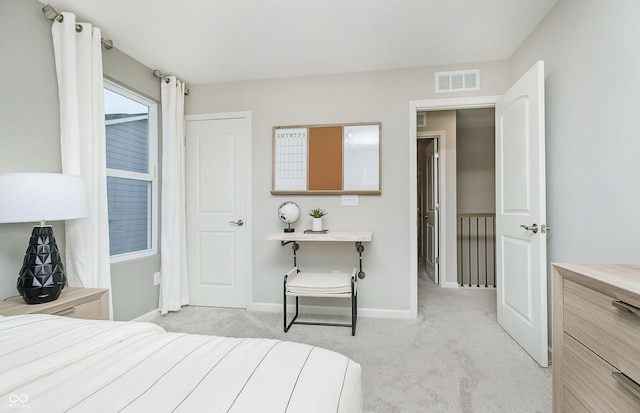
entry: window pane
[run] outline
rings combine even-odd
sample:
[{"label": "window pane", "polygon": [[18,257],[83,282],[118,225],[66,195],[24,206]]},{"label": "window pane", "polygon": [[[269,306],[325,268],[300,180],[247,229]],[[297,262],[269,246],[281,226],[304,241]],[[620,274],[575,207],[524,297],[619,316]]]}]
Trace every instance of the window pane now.
[{"label": "window pane", "polygon": [[107,168],[134,172],[147,173],[149,168],[148,128],[149,108],[133,100],[106,89],[104,91],[105,104],[106,148]]},{"label": "window pane", "polygon": [[151,219],[150,207],[151,191],[151,182],[112,177],[107,177],[107,188],[110,242],[110,255],[117,255],[151,248],[149,235]]}]

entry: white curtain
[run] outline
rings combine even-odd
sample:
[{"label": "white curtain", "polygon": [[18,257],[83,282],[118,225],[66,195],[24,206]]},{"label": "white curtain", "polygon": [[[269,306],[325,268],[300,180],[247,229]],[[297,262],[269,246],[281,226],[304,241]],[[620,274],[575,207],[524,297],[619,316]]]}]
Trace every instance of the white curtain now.
[{"label": "white curtain", "polygon": [[179,311],[181,306],[189,304],[186,238],[185,187],[184,106],[184,97],[185,85],[173,76],[169,76],[167,82],[161,79],[162,128],[163,153],[162,157],[161,246],[161,276],[159,306],[162,315],[172,311]]},{"label": "white curtain", "polygon": [[[66,272],[70,286],[111,289],[108,220],[106,183],[106,155],[104,117],[103,79],[100,29],[85,23],[77,23],[74,13],[62,12],[63,22],[54,20],[52,28],[60,107],[61,149],[62,173],[85,177],[89,201],[90,215],[88,219],[65,221],[66,247]],[[112,316],[112,304],[110,310]]]}]

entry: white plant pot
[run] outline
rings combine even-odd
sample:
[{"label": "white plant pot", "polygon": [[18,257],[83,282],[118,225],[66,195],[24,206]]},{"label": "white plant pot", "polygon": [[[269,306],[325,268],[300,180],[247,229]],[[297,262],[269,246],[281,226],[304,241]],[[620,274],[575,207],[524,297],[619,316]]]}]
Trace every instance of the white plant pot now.
[{"label": "white plant pot", "polygon": [[318,218],[312,218],[312,230],[315,231],[322,231],[323,229],[323,221],[322,217]]}]

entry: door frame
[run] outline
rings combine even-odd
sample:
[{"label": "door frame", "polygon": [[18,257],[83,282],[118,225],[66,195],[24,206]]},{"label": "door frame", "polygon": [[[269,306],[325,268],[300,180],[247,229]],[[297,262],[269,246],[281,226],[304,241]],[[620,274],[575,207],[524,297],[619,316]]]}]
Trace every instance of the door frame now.
[{"label": "door frame", "polygon": [[[418,308],[418,268],[417,235],[418,225],[416,212],[417,208],[417,115],[418,111],[436,111],[495,107],[499,96],[485,96],[438,99],[412,100],[409,105],[409,163],[408,180],[410,189],[409,194],[409,211],[410,275],[410,313],[412,318],[417,318]],[[445,187],[447,177],[445,165],[446,161],[446,133],[440,143],[440,190],[439,277],[441,288],[458,288],[457,273],[451,282],[447,272],[449,262],[453,256],[453,262],[457,262],[457,248],[447,248],[447,241],[451,236],[447,237],[447,233],[456,230],[456,225],[452,230],[446,221],[449,214],[448,209],[455,208],[457,205],[446,205],[446,198]],[[454,233],[454,243],[456,238]]]},{"label": "door frame", "polygon": [[[245,183],[246,211],[245,225],[250,225],[252,214],[251,168],[252,164],[251,160],[252,134],[252,124],[251,111],[238,111],[232,112],[205,113],[201,114],[185,115],[185,133],[184,144],[186,145],[186,121],[211,120],[236,119],[242,118],[246,120],[247,133],[246,152],[247,158]],[[251,303],[252,291],[252,232],[248,227],[246,230],[245,264],[246,268],[246,287],[245,296],[246,294],[245,308],[248,309]]]}]

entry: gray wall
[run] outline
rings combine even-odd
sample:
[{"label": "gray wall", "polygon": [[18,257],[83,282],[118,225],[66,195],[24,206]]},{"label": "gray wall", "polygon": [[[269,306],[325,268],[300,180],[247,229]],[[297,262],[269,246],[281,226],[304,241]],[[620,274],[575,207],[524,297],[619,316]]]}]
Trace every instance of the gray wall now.
[{"label": "gray wall", "polygon": [[[281,302],[282,276],[291,266],[291,250],[265,238],[268,234],[282,231],[282,226],[275,214],[278,205],[287,199],[299,203],[303,213],[316,206],[328,210],[324,226],[330,229],[373,231],[373,240],[364,253],[364,266],[367,276],[359,286],[359,306],[365,313],[394,316],[407,315],[410,308],[409,220],[408,208],[410,189],[408,180],[409,148],[409,100],[445,97],[434,93],[434,71],[480,68],[482,79],[482,90],[465,96],[502,94],[507,86],[506,62],[485,63],[442,68],[438,67],[244,82],[190,86],[191,94],[186,99],[185,113],[190,114],[241,111],[252,111],[251,200],[251,216],[246,220],[252,236],[251,300],[253,304],[271,304],[276,311]],[[341,207],[339,196],[270,196],[272,167],[271,150],[272,127],[281,125],[322,124],[382,121],[382,196],[360,196],[359,207]],[[357,264],[357,254],[352,246],[302,246],[298,254],[298,265],[306,271],[350,268]],[[304,213],[296,228],[303,229],[310,226],[310,218]],[[456,275],[453,267],[452,279],[455,283]],[[331,257],[328,265],[326,256]]]},{"label": "gray wall", "polygon": [[457,160],[457,173],[456,177],[457,197],[457,213],[461,214],[480,213],[495,213],[495,127],[466,127],[457,129],[457,144],[456,148]]},{"label": "gray wall", "polygon": [[548,240],[549,262],[569,262],[640,263],[640,215],[637,210],[640,203],[640,161],[640,126],[638,122],[640,83],[640,54],[637,49],[640,42],[640,3],[636,0],[561,0],[510,60],[512,81],[516,79],[537,60],[545,60],[547,193],[548,223],[552,228]]},{"label": "gray wall", "polygon": [[[1,0],[0,5],[0,79],[5,80],[0,98],[0,172],[60,172],[59,118],[57,88],[51,33],[51,22],[43,17],[41,10],[43,4],[35,0]],[[112,265],[112,291],[115,319],[124,320],[134,318],[158,308],[158,287],[153,287],[153,273],[159,269],[159,255],[132,262]],[[17,294],[16,281],[31,229],[30,224],[0,224],[0,300]],[[116,82],[129,86],[152,99],[159,100],[159,88],[157,80],[151,76],[151,70],[116,49],[103,52],[105,75]],[[53,224],[58,244],[64,249],[64,226],[61,222]]]},{"label": "gray wall", "polygon": [[[0,77],[3,81],[3,90],[0,94],[0,172],[59,172],[61,168],[60,153],[57,84],[56,75],[53,69],[53,53],[49,21],[43,18],[38,8],[43,6],[35,0],[3,0],[0,4]],[[17,275],[22,263],[32,226],[28,224],[0,224],[0,300],[17,294],[16,285]],[[64,246],[64,224],[55,222],[53,226],[58,244]]]}]

